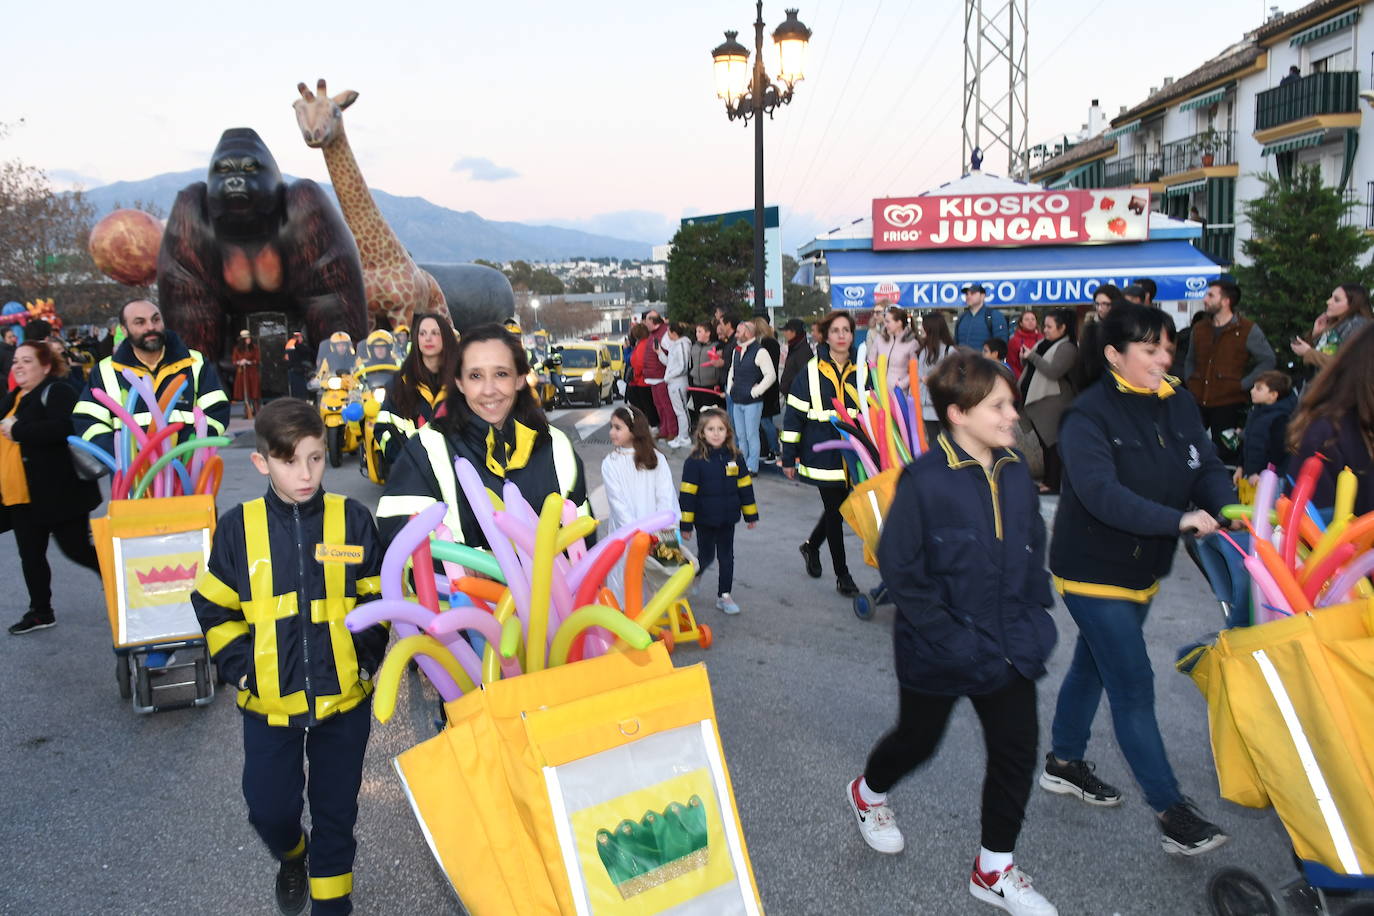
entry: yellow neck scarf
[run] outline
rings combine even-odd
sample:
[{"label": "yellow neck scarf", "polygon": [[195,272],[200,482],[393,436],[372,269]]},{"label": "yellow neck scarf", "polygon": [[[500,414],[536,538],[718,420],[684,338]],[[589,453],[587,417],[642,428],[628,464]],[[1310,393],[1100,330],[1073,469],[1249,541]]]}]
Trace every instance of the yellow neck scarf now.
[{"label": "yellow neck scarf", "polygon": [[1147,395],[1153,395],[1162,400],[1166,399],[1176,393],[1175,387],[1178,383],[1178,379],[1167,375],[1162,379],[1158,388],[1154,390],[1147,388],[1131,385],[1117,372],[1113,369],[1111,373],[1119,391]]}]

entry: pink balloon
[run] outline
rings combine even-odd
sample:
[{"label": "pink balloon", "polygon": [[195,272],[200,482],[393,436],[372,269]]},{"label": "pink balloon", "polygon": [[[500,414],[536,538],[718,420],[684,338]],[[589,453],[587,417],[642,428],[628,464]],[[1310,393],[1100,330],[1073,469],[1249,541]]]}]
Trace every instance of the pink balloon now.
[{"label": "pink balloon", "polygon": [[520,619],[524,633],[528,636],[531,596],[531,579],[519,562],[511,543],[498,529],[493,518],[494,512],[489,494],[474,466],[466,458],[456,458],[454,464],[456,477],[463,491],[493,554],[500,565],[513,598],[517,615]]},{"label": "pink balloon", "polygon": [[1374,572],[1374,550],[1370,550],[1351,560],[1332,581],[1330,585],[1317,603],[1318,607],[1326,607],[1344,600],[1360,579]]}]

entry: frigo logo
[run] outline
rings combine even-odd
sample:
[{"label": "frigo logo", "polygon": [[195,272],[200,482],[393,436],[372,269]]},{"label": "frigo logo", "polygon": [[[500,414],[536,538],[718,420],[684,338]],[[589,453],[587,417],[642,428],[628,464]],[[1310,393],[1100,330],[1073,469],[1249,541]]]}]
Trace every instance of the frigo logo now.
[{"label": "frigo logo", "polygon": [[1208,281],[1206,277],[1201,277],[1195,276],[1193,277],[1188,277],[1185,282],[1186,288],[1191,292],[1198,292],[1203,290],[1208,286]]},{"label": "frigo logo", "polygon": [[867,294],[866,288],[862,286],[845,286],[843,289],[843,295],[848,300],[855,301],[864,299]]},{"label": "frigo logo", "polygon": [[890,204],[883,209],[883,219],[896,228],[906,228],[920,221],[923,214],[921,207],[915,204],[900,205],[896,204]]}]

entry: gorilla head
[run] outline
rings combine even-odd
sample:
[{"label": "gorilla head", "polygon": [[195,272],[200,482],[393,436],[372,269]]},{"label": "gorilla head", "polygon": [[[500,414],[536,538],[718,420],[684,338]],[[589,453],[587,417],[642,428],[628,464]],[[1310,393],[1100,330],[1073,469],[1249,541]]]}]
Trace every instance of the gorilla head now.
[{"label": "gorilla head", "polygon": [[233,128],[224,132],[212,156],[207,183],[207,204],[217,229],[238,235],[259,232],[271,225],[281,215],[284,202],[284,188],[278,167],[272,155],[255,131],[248,128]]}]

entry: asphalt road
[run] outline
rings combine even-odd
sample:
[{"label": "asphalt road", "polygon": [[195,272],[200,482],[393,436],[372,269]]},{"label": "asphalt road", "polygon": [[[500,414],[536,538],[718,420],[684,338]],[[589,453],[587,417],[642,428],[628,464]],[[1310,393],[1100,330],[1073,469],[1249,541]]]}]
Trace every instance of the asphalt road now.
[{"label": "asphalt road", "polygon": [[[730,619],[707,607],[698,612],[716,631],[714,648],[683,647],[677,664],[707,663],[728,761],[765,908],[775,914],[972,914],[993,912],[967,894],[967,872],[978,847],[978,802],[984,751],[972,709],[961,704],[936,759],[895,788],[891,801],[908,841],[904,854],[884,857],[863,845],[842,795],[873,743],[894,722],[896,697],[890,642],[891,607],[864,623],[834,591],[827,557],[825,579],[806,578],[796,548],[819,514],[819,501],[810,487],[768,475],[756,483],[762,523],[738,532],[736,597],[744,613]],[[242,757],[239,712],[223,692],[207,707],[140,716],[118,694],[103,602],[96,579],[53,551],[56,628],[21,637],[0,635],[0,745],[5,748],[0,804],[4,851],[0,859],[0,914],[271,913],[274,867],[247,823],[239,786]],[[1181,555],[1153,608],[1149,626],[1162,731],[1185,791],[1233,836],[1229,845],[1191,861],[1162,854],[1153,820],[1117,751],[1104,704],[1090,750],[1102,776],[1127,791],[1126,804],[1105,811],[1035,789],[1016,859],[1064,914],[1203,914],[1207,877],[1222,866],[1243,865],[1277,884],[1292,876],[1286,836],[1273,813],[1240,808],[1218,800],[1202,697],[1171,665],[1176,647],[1215,627],[1220,616],[1199,574]],[[433,734],[432,703],[408,688],[394,720],[373,730],[361,796],[354,900],[358,913],[435,914],[462,912],[421,837],[391,766],[391,757]],[[606,513],[599,487],[609,407],[594,411],[560,411],[554,421],[578,440],[600,516]],[[242,447],[228,451],[220,507],[261,494],[265,485]],[[1060,643],[1039,693],[1043,736],[1076,629],[1059,606]],[[27,603],[12,541],[0,536],[0,578],[13,583],[0,604],[4,624],[17,620]],[[355,458],[326,474],[326,486],[374,506],[380,490],[359,475]],[[877,585],[877,573],[854,561],[860,585]],[[858,541],[850,535],[850,557],[860,557]]]}]

